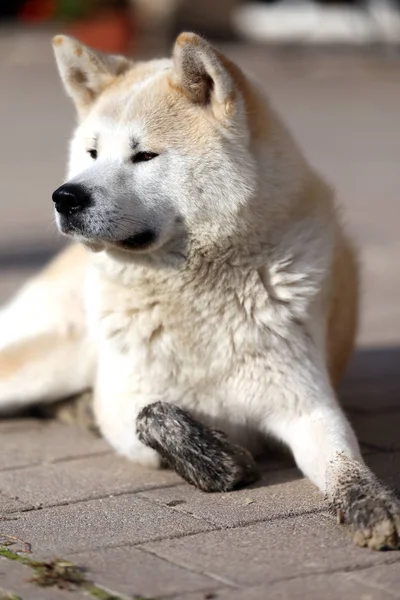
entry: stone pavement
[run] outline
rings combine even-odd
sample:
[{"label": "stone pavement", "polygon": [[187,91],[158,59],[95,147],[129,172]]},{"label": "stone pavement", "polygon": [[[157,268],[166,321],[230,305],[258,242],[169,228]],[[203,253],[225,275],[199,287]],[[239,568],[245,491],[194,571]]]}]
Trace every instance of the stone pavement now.
[{"label": "stone pavement", "polygon": [[[56,556],[87,568],[87,578],[113,593],[115,598],[138,597],[183,600],[284,600],[288,599],[343,600],[387,600],[400,597],[400,553],[374,553],[354,547],[345,530],[338,527],[315,488],[299,474],[290,459],[273,455],[266,459],[260,483],[234,493],[206,495],[185,484],[170,471],[150,472],[114,455],[105,442],[83,431],[55,422],[45,422],[31,418],[0,422],[0,542],[13,542],[12,550],[28,549],[22,542],[30,543],[32,553],[19,556],[50,559]],[[340,393],[361,441],[367,461],[386,483],[400,490],[400,292],[399,272],[400,122],[400,58],[376,53],[332,55],[322,51],[283,51],[234,46],[227,50],[247,69],[252,71],[263,83],[312,160],[337,187],[349,226],[359,243],[364,269],[364,299],[359,348]],[[59,84],[45,35],[10,37],[0,32],[0,74],[2,85],[0,100],[0,296],[2,301],[61,244],[52,224],[51,193],[62,179],[66,143],[73,116]],[[26,600],[71,600],[84,597],[81,588],[72,591],[38,587],[26,581],[33,575],[30,568],[4,558],[0,560],[0,587]],[[97,598],[112,598],[97,588]]]}]

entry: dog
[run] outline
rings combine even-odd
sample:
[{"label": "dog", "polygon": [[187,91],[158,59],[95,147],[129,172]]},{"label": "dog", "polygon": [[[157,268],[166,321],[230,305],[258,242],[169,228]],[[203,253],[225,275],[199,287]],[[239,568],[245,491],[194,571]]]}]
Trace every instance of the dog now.
[{"label": "dog", "polygon": [[309,165],[262,92],[235,64],[201,37],[183,32],[175,41],[172,58],[135,63],[124,57],[101,54],[64,35],[52,40],[61,79],[76,108],[79,122],[71,140],[68,180],[53,193],[57,227],[74,242],[43,271],[29,282],[0,314],[0,405],[3,415],[30,405],[50,403],[92,389],[94,418],[102,435],[117,452],[146,467],[170,466],[189,482],[206,491],[228,491],[257,478],[255,458],[262,450],[264,439],[274,439],[288,447],[300,469],[326,496],[339,521],[351,526],[355,543],[375,549],[398,549],[400,545],[400,505],[393,492],[385,488],[364,464],[354,432],[341,409],[334,391],[352,354],[357,325],[358,301],[358,267],[356,254],[340,220],[333,191]]}]

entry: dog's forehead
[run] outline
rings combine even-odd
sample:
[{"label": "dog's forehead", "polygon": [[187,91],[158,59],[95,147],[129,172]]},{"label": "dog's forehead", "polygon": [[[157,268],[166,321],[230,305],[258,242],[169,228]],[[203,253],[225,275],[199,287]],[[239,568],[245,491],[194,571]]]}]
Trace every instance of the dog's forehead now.
[{"label": "dog's forehead", "polygon": [[133,66],[131,69],[121,76],[116,77],[105,89],[102,93],[94,107],[94,113],[116,119],[120,119],[127,115],[127,110],[138,101],[140,102],[142,95],[148,95],[147,90],[151,89],[153,96],[157,89],[167,77],[171,70],[171,63],[167,60],[151,61]]},{"label": "dog's forehead", "polygon": [[134,68],[123,77],[119,78],[103,93],[93,110],[90,121],[96,121],[100,128],[105,130],[109,133],[117,131],[120,137],[124,131],[126,136],[144,138],[157,144],[180,142],[193,137],[200,138],[210,136],[210,123],[203,110],[195,107],[171,85],[172,65],[168,59],[146,63],[142,66]]}]

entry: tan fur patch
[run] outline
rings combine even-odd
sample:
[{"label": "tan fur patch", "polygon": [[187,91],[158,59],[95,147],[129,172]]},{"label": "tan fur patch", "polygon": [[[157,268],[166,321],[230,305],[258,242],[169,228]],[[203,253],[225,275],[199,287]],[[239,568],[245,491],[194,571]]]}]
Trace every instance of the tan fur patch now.
[{"label": "tan fur patch", "polygon": [[[270,134],[270,115],[265,100],[256,89],[252,86],[239,67],[231,61],[217,49],[211,49],[216,58],[221,64],[233,81],[238,93],[233,91],[226,100],[223,108],[226,116],[233,117],[235,112],[235,106],[238,99],[238,94],[240,94],[244,102],[249,128],[254,139],[266,139]],[[185,43],[190,43],[193,45],[198,45],[203,41],[199,37],[192,34],[183,33],[177,39],[176,44],[180,47]],[[169,82],[171,89],[185,97],[190,97],[190,95],[182,85],[171,76]]]},{"label": "tan fur patch", "polygon": [[327,325],[327,344],[328,366],[332,384],[336,387],[342,378],[354,348],[358,322],[359,286],[358,268],[355,250],[343,234],[340,234],[335,252],[332,274],[332,284],[331,297]]},{"label": "tan fur patch", "polygon": [[194,46],[199,46],[201,42],[201,38],[195,34],[184,32],[177,37],[175,44],[180,47],[184,45],[185,44],[191,44]]},{"label": "tan fur patch", "polygon": [[[115,104],[108,101],[115,97],[116,99],[122,97],[127,94],[133,89],[134,85],[142,82],[152,75],[159,71],[159,67],[154,62],[150,61],[151,62],[136,63],[129,69],[114,77],[112,77],[105,87],[102,93],[102,98],[106,101],[102,103],[103,113],[109,116],[113,116],[119,112],[120,102],[117,100]],[[110,108],[108,108],[108,113],[106,107],[107,103]]]},{"label": "tan fur patch", "polygon": [[33,339],[16,344],[4,350],[0,354],[0,379],[6,380],[11,378],[27,365],[32,365],[39,360],[42,360],[47,354],[49,357],[54,350],[56,344],[59,345],[60,340],[56,339],[54,335],[50,334],[44,334]]},{"label": "tan fur patch", "polygon": [[70,76],[71,80],[75,80],[76,84],[81,85],[85,84],[87,81],[87,77],[85,73],[80,69],[75,67],[70,69]]},{"label": "tan fur patch", "polygon": [[226,102],[225,107],[226,114],[229,116],[232,116],[234,112],[235,104],[236,99],[237,101],[237,96],[235,92],[232,92],[229,96]]},{"label": "tan fur patch", "polygon": [[178,83],[174,80],[173,76],[168,77],[168,84],[172,91],[177,93],[178,94],[183,97],[188,97],[188,95],[186,91],[183,87],[183,86]]},{"label": "tan fur patch", "polygon": [[[233,80],[238,91],[241,95],[245,105],[248,123],[252,136],[256,139],[266,139],[270,133],[270,115],[264,98],[261,98],[260,93],[252,86],[239,67],[227,58],[227,57],[217,50],[214,51],[225,69]],[[237,98],[233,97],[228,100],[233,104]],[[233,106],[230,106],[228,115],[233,113]]]},{"label": "tan fur patch", "polygon": [[64,37],[60,35],[53,37],[52,43],[54,46],[58,46],[63,44],[64,38]]}]

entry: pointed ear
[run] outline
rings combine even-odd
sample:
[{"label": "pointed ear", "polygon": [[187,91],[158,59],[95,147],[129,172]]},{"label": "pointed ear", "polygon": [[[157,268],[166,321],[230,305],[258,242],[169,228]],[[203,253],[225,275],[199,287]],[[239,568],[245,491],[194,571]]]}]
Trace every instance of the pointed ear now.
[{"label": "pointed ear", "polygon": [[112,82],[114,78],[128,70],[132,64],[129,60],[121,56],[108,55],[97,52],[85,46],[75,39],[63,35],[59,35],[53,38],[53,46],[59,72],[66,91],[73,101],[80,115],[84,115],[104,89]]},{"label": "pointed ear", "polygon": [[217,117],[229,117],[233,115],[235,103],[237,96],[238,86],[244,77],[238,68],[207,42],[196,34],[190,33],[181,33],[176,40],[173,51],[174,72],[173,85],[188,97],[192,102],[211,107]]}]

